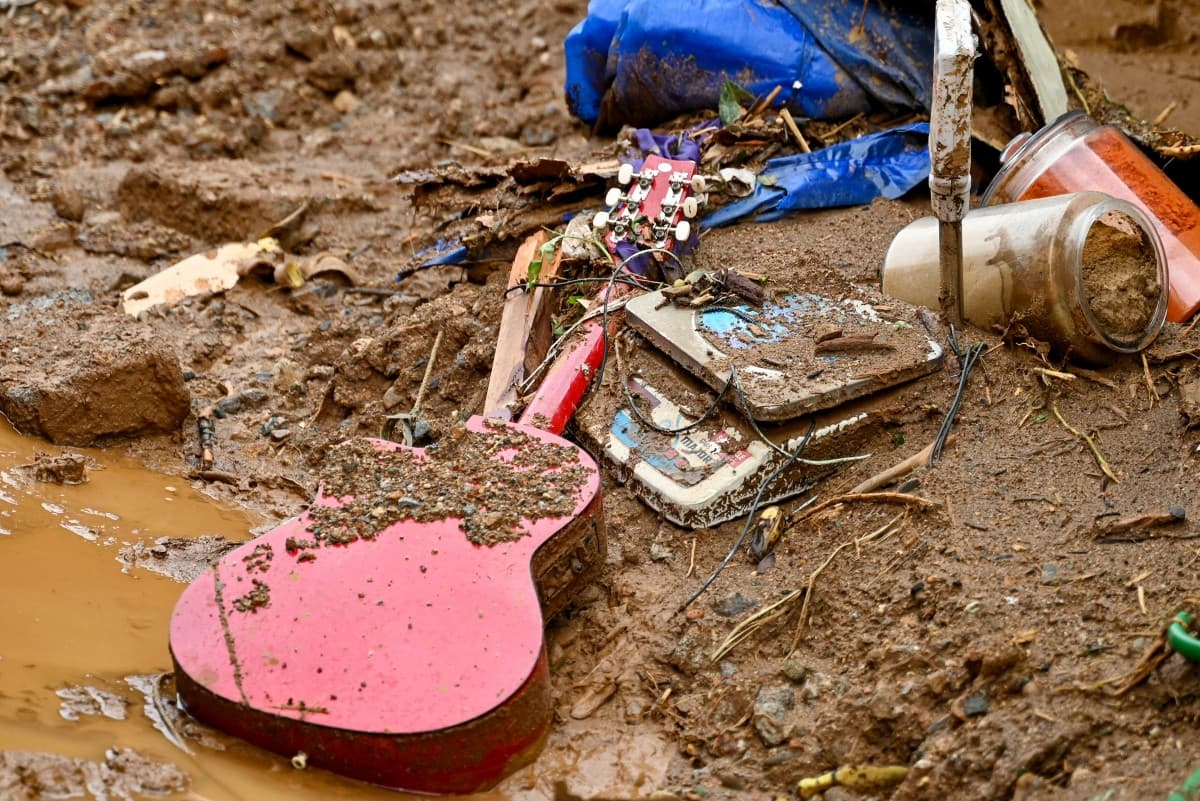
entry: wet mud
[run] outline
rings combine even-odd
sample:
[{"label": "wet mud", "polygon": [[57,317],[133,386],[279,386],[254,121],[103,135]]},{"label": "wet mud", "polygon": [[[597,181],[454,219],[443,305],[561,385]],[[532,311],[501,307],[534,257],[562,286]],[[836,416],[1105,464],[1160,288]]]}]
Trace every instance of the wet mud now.
[{"label": "wet mud", "polygon": [[[451,430],[481,408],[514,240],[500,237],[476,266],[425,271],[395,282],[440,235],[499,230],[515,216],[560,223],[549,185],[500,186],[503,166],[522,159],[608,160],[615,149],[566,117],[560,43],[586,2],[443,6],[411,1],[115,4],[41,1],[0,15],[0,309],[67,297],[112,322],[123,291],[187,255],[271,233],[306,262],[331,255],[352,269],[291,284],[250,273],[225,293],[197,295],[121,322],[152,338],[180,372],[168,431],[72,452],[0,427],[0,794],[172,795],[181,798],[395,798],[401,795],[295,764],[198,725],[176,706],[166,630],[184,582],[226,548],[299,513],[312,498],[332,447],[351,438],[378,435],[387,415],[413,407],[438,333],[443,343],[421,410],[434,433]],[[1170,325],[1150,354],[1092,372],[1052,358],[1033,340],[1004,344],[990,332],[963,332],[988,350],[968,385],[944,459],[906,478],[914,509],[852,500],[806,516],[794,501],[780,504],[788,521],[769,561],[735,553],[719,579],[685,611],[679,608],[731,551],[743,521],[681,527],[659,516],[606,466],[604,492],[609,544],[604,570],[545,629],[556,717],[541,757],[494,788],[490,797],[711,799],[798,796],[798,781],[849,765],[908,765],[906,777],[872,793],[897,799],[958,797],[1075,799],[1163,797],[1195,767],[1197,671],[1175,656],[1126,695],[1111,692],[1195,588],[1200,422],[1199,335]],[[770,271],[786,290],[805,291],[807,274],[834,271],[860,287],[874,287],[890,237],[929,208],[915,197],[720,231],[702,240],[696,264]],[[1043,9],[1059,42],[1130,78],[1140,114],[1155,115],[1178,99],[1168,120],[1195,130],[1189,5],[1176,0],[1137,28],[1150,5],[1119,3],[1120,37],[1076,0],[1057,0]],[[871,429],[824,456],[870,455],[822,476],[817,492],[827,499],[906,459],[933,441],[960,382],[950,353],[943,370],[906,386]],[[95,344],[48,324],[25,347],[79,361]],[[650,376],[698,414],[713,395],[697,382],[671,379],[665,361]],[[1110,522],[1178,507],[1186,513],[1166,526],[1111,535]],[[458,180],[416,188],[389,178],[446,169]],[[581,418],[622,403],[612,376]],[[1168,81],[1141,66],[1167,64]],[[731,633],[762,623],[730,647]]]}]

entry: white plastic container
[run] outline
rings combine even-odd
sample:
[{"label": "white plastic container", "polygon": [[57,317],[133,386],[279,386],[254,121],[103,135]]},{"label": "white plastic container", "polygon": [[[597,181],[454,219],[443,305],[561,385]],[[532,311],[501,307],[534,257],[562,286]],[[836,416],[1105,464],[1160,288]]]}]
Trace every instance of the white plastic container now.
[{"label": "white plastic container", "polygon": [[[1167,264],[1161,241],[1147,215],[1136,206],[1099,192],[1083,192],[971,210],[963,219],[963,303],[965,319],[980,328],[998,333],[1019,325],[1033,338],[1049,342],[1056,352],[1096,364],[1110,363],[1118,354],[1136,352],[1148,346],[1161,330],[1167,309]],[[882,292],[914,304],[938,309],[939,278],[938,219],[927,216],[908,225],[896,235],[886,255],[882,276]]]}]

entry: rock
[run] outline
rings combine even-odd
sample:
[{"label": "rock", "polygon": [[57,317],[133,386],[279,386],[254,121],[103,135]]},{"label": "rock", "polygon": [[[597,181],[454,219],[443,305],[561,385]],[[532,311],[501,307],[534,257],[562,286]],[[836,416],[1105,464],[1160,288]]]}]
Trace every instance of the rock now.
[{"label": "rock", "polygon": [[986,694],[979,692],[969,696],[964,700],[963,709],[967,717],[974,717],[983,715],[987,713],[989,709],[989,702]]},{"label": "rock", "polygon": [[55,211],[60,217],[73,222],[80,222],[84,219],[85,207],[85,199],[83,193],[76,187],[56,181],[51,190],[50,200]]},{"label": "rock", "polygon": [[706,633],[695,627],[691,627],[683,634],[667,657],[667,662],[687,674],[695,673],[708,663],[708,650],[711,645],[710,639]]},{"label": "rock", "polygon": [[1053,585],[1058,583],[1059,570],[1057,565],[1053,563],[1045,563],[1042,567],[1041,583],[1047,585]]},{"label": "rock", "polygon": [[182,377],[182,369],[170,345],[118,311],[61,300],[12,306],[0,324],[0,339],[6,346],[5,360],[0,365],[0,409],[22,433],[39,435],[59,444],[86,446],[108,437],[177,431],[189,413],[190,397]]},{"label": "rock", "polygon": [[241,411],[242,405],[242,401],[239,396],[234,395],[225,397],[218,401],[215,408],[217,417],[222,418],[226,416],[236,414]]},{"label": "rock", "polygon": [[308,83],[320,90],[332,94],[352,87],[360,69],[351,54],[339,52],[324,52],[309,64],[306,74]]},{"label": "rock", "polygon": [[362,106],[362,101],[352,92],[348,90],[341,90],[335,97],[332,102],[333,107],[340,113],[345,114],[351,113]]},{"label": "rock", "polygon": [[788,739],[788,733],[785,726],[784,719],[795,703],[795,690],[788,686],[764,687],[759,690],[754,703],[754,726],[760,737],[767,746],[776,746]]},{"label": "rock", "polygon": [[808,674],[808,669],[797,657],[793,656],[787,659],[782,666],[781,671],[785,677],[796,683],[802,683]]},{"label": "rock", "polygon": [[14,272],[4,272],[0,274],[0,292],[7,296],[16,296],[22,294],[26,282],[24,277],[18,273]]},{"label": "rock", "polygon": [[737,592],[713,602],[714,611],[719,615],[725,617],[737,617],[759,606],[760,602],[754,599],[749,599]]}]

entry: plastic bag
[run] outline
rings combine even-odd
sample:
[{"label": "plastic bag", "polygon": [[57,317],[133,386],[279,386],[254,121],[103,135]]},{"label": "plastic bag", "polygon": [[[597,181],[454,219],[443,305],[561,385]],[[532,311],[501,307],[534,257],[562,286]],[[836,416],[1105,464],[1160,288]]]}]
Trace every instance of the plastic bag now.
[{"label": "plastic bag", "polygon": [[783,5],[757,0],[591,0],[588,16],[571,31],[565,42],[567,71],[566,92],[570,110],[583,121],[605,130],[622,124],[653,125],[686,111],[715,108],[727,78],[757,96],[767,96],[777,85],[783,89],[775,102],[807,118],[841,118],[878,109],[924,109],[928,105],[933,29],[930,4],[924,16],[895,9],[893,0],[873,0],[865,5],[859,0],[784,0]]},{"label": "plastic bag", "polygon": [[707,228],[717,227],[750,215],[756,215],[756,221],[763,222],[779,219],[787,211],[865,204],[880,196],[891,199],[900,197],[927,178],[931,169],[927,146],[929,125],[920,123],[868,135],[809,153],[776,158],[768,161],[752,194],[725,206],[703,219],[701,225]]}]

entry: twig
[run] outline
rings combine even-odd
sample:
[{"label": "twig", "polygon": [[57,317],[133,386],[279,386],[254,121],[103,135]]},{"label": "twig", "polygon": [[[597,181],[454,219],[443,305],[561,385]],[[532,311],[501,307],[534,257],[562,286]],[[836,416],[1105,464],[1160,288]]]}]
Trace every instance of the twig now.
[{"label": "twig", "polygon": [[[889,468],[867,479],[850,490],[850,494],[862,494],[871,492],[887,485],[910,473],[917,468],[929,464],[934,444],[930,443],[927,447]],[[955,441],[956,437],[950,436],[945,444],[950,445]]]},{"label": "twig", "polygon": [[691,552],[688,571],[685,575],[685,579],[691,576],[695,567],[695,557],[697,541],[697,538],[693,537],[691,544]]},{"label": "twig", "polygon": [[782,85],[776,85],[765,97],[755,103],[747,113],[746,117],[749,118],[765,111],[774,101],[778,96],[782,90]]},{"label": "twig", "polygon": [[788,608],[804,591],[800,590],[791,591],[779,600],[770,605],[759,610],[736,626],[712,655],[711,660],[717,662],[729,653],[739,644],[756,631],[785,614]]},{"label": "twig", "polygon": [[813,592],[816,579],[834,559],[840,551],[853,543],[845,542],[838,546],[830,555],[811,575],[805,590],[805,597],[801,607],[797,628],[788,652],[789,657],[794,653],[798,645],[805,623],[806,615]]},{"label": "twig", "polygon": [[856,549],[862,543],[875,541],[877,537],[879,542],[885,541],[898,531],[900,527],[898,525],[893,531],[887,531],[906,517],[906,512],[902,511],[888,521],[882,526],[874,531],[855,540]]},{"label": "twig", "polygon": [[783,107],[780,111],[780,115],[800,147],[804,153],[811,153],[811,149],[787,107]]},{"label": "twig", "polygon": [[410,414],[414,419],[418,416],[424,395],[430,383],[432,372],[436,362],[438,353],[443,338],[444,330],[439,330],[435,338],[422,380],[414,403]]},{"label": "twig", "polygon": [[1186,158],[1200,153],[1200,144],[1191,144],[1189,145],[1161,147],[1158,152],[1165,157]]},{"label": "twig", "polygon": [[1056,378],[1060,380],[1069,381],[1075,380],[1077,376],[1071,373],[1058,371],[1040,367],[1034,367],[1033,371],[1040,374],[1045,377],[1050,378]]},{"label": "twig", "polygon": [[1099,466],[1105,475],[1113,481],[1118,483],[1119,479],[1111,469],[1107,461],[1095,443],[1091,436],[1084,434],[1067,423],[1057,408],[1057,404],[1052,402],[1052,411],[1063,426],[1067,431],[1085,442],[1092,452]]},{"label": "twig", "polygon": [[918,496],[892,492],[878,492],[852,493],[854,492],[835,496],[818,503],[806,511],[796,522],[809,517],[821,510],[837,504],[860,501],[899,504],[921,508],[930,508],[940,506],[937,502]]},{"label": "twig", "polygon": [[820,138],[825,141],[838,134],[846,128],[863,118],[864,114],[861,112],[859,113],[821,135]]},{"label": "twig", "polygon": [[1085,114],[1091,115],[1090,105],[1084,96],[1069,69],[1063,69],[1063,74],[1067,79],[1072,89],[1082,105]]},{"label": "twig", "polygon": [[1156,126],[1162,126],[1173,111],[1179,106],[1179,100],[1173,100],[1153,119],[1153,124]]},{"label": "twig", "polygon": [[1148,390],[1151,408],[1153,408],[1159,398],[1150,373],[1146,354],[1143,350],[1141,354],[1141,359],[1143,370],[1143,374]]}]

